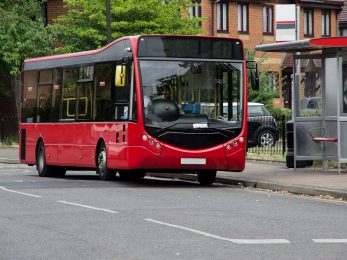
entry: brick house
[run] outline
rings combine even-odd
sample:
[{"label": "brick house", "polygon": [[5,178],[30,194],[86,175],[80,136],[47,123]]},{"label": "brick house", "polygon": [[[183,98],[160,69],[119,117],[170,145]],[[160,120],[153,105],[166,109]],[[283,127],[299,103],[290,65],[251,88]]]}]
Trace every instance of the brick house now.
[{"label": "brick house", "polygon": [[[258,43],[274,43],[276,40],[275,19],[275,4],[295,4],[300,7],[300,39],[335,36],[339,35],[337,17],[343,6],[343,1],[303,0],[294,0],[290,1],[282,0],[269,0],[265,1],[247,0],[195,0],[194,2],[202,5],[199,9],[189,13],[206,18],[202,23],[202,27],[207,35],[234,37],[242,39],[246,49],[253,49]],[[269,83],[280,89],[280,98],[275,101],[275,106],[282,107],[291,107],[290,75],[292,72],[292,61],[291,57],[280,53],[266,54],[267,59],[263,63],[271,73],[272,77]],[[289,79],[281,85],[283,77]],[[261,53],[257,53],[255,57],[260,57]]]},{"label": "brick house", "polygon": [[[199,5],[190,10],[191,15],[205,17],[201,25],[206,35],[212,35],[228,37],[235,37],[243,40],[246,49],[253,49],[258,43],[274,43],[276,38],[275,21],[275,4],[295,4],[300,6],[300,39],[335,36],[342,35],[343,31],[347,31],[347,11],[342,9],[344,2],[343,0],[335,0],[331,1],[325,0],[269,0],[265,1],[249,0],[191,0]],[[267,54],[267,58],[264,64],[271,73],[272,76],[269,83],[280,89],[280,98],[275,101],[275,105],[281,107],[291,107],[291,100],[290,79],[282,83],[281,79],[285,78],[289,79],[292,72],[292,61],[291,57],[279,53],[274,54]],[[63,6],[63,0],[47,0],[44,5],[47,23],[52,23],[55,18],[66,12]],[[338,15],[341,11],[340,28],[338,25]],[[257,53],[257,58],[262,54]]]},{"label": "brick house", "polygon": [[[190,9],[191,15],[205,17],[201,25],[206,35],[210,35],[239,38],[243,40],[246,49],[253,49],[258,43],[273,43],[276,39],[275,20],[275,4],[295,4],[300,6],[300,39],[319,37],[324,37],[340,35],[338,30],[337,17],[338,13],[342,10],[343,1],[305,0],[238,0],[191,0],[198,5]],[[290,79],[282,84],[281,78],[285,78],[289,79],[292,71],[292,60],[290,57],[280,53],[275,54],[267,54],[267,58],[264,64],[271,73],[270,82],[274,87],[279,87],[280,91],[280,98],[275,101],[275,105],[281,107],[291,107],[291,100]],[[63,0],[46,0],[43,5],[43,9],[47,23],[52,23],[55,18],[66,12],[63,6]],[[262,54],[257,53],[257,58]]]},{"label": "brick house", "polygon": [[347,2],[346,0],[342,2],[344,2],[344,5],[342,11],[339,13],[338,18],[340,34],[342,36],[347,36]]}]

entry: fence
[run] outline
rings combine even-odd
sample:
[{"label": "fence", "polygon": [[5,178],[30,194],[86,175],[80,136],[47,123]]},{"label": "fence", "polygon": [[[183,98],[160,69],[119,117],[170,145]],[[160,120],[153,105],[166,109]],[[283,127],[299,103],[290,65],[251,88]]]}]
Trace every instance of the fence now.
[{"label": "fence", "polygon": [[18,141],[18,119],[17,115],[12,115],[4,114],[0,113],[0,140],[2,144],[8,144],[17,143]]},{"label": "fence", "polygon": [[[247,159],[258,159],[267,160],[284,161],[286,156],[287,148],[287,134],[286,123],[292,118],[282,115],[274,121],[274,119],[272,116],[268,116],[250,117],[248,120],[248,138]],[[253,123],[256,122],[257,124]]]}]

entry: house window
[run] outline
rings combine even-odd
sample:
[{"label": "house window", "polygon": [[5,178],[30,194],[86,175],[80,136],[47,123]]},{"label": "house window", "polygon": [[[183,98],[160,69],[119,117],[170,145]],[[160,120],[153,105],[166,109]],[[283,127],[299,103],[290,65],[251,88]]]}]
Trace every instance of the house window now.
[{"label": "house window", "polygon": [[[193,0],[192,3],[193,4],[189,7],[189,11],[190,17],[195,18],[201,18],[201,0]],[[199,22],[198,25],[201,26],[201,22]]]},{"label": "house window", "polygon": [[313,36],[313,19],[313,9],[304,9],[304,36]]},{"label": "house window", "polygon": [[228,3],[224,2],[218,2],[217,5],[217,31],[220,32],[227,32],[228,30]]},{"label": "house window", "polygon": [[273,6],[265,5],[263,8],[263,33],[266,34],[273,34]]},{"label": "house window", "polygon": [[330,10],[323,10],[322,13],[322,36],[330,36],[331,34],[331,15]]},{"label": "house window", "polygon": [[248,31],[248,6],[247,4],[243,4],[239,3],[238,6],[238,31],[243,33],[247,33]]},{"label": "house window", "polygon": [[193,0],[192,2],[192,6],[189,7],[189,13],[191,17],[201,17],[201,0]]},{"label": "house window", "polygon": [[279,73],[277,72],[268,72],[266,82],[266,84],[268,88],[268,90],[272,90],[274,91],[278,90],[279,86]]},{"label": "house window", "polygon": [[43,1],[40,3],[41,13],[42,20],[45,26],[47,26],[48,22],[47,15],[47,1]]}]

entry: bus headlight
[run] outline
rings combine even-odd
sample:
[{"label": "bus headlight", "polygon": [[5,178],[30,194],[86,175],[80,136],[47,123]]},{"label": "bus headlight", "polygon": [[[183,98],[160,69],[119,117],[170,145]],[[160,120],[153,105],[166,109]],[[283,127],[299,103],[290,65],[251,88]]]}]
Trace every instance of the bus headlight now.
[{"label": "bus headlight", "polygon": [[230,150],[231,149],[231,145],[229,144],[227,144],[226,147],[227,150]]},{"label": "bus headlight", "polygon": [[243,143],[244,141],[244,137],[242,135],[239,139],[240,143]]},{"label": "bus headlight", "polygon": [[143,136],[142,134],[142,139],[143,141],[147,141],[148,140],[148,136],[144,134]]}]

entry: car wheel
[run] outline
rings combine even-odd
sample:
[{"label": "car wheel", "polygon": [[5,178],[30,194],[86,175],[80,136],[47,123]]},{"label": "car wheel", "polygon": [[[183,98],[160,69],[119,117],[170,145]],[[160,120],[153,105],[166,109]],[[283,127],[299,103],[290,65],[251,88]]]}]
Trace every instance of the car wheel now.
[{"label": "car wheel", "polygon": [[216,176],[216,171],[212,170],[205,170],[203,171],[198,171],[197,174],[198,178],[198,182],[202,185],[211,185],[215,182]]},{"label": "car wheel", "polygon": [[276,141],[275,136],[275,135],[272,131],[268,130],[264,130],[263,132],[262,130],[258,136],[258,146],[261,147],[270,147],[274,146]]},{"label": "car wheel", "polygon": [[115,176],[115,170],[112,170],[107,167],[107,157],[106,148],[104,143],[102,143],[99,148],[97,158],[97,173],[99,176],[100,180],[109,181],[107,180],[112,180]]}]

